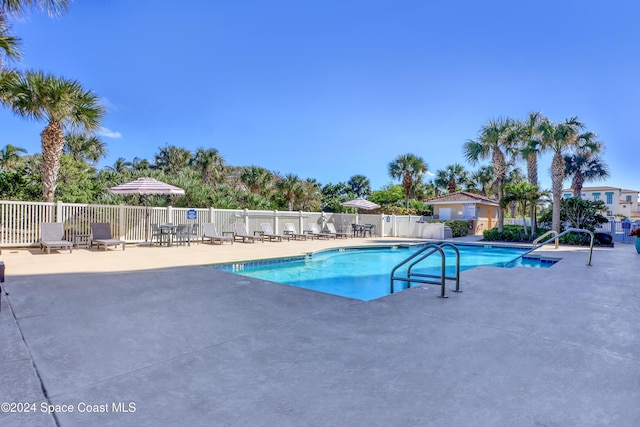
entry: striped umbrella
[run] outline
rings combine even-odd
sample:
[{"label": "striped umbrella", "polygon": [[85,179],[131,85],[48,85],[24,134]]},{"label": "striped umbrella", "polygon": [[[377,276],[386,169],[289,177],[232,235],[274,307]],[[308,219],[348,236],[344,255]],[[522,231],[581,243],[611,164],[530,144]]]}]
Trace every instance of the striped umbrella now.
[{"label": "striped umbrella", "polygon": [[[112,187],[107,190],[111,193],[118,195],[140,195],[143,199],[145,206],[146,204],[146,196],[155,195],[184,195],[185,191],[181,188],[170,185],[152,178],[144,177],[131,182]],[[149,233],[149,208],[147,205],[145,219],[145,243],[148,243]]]},{"label": "striped umbrella", "polygon": [[342,203],[342,206],[349,207],[354,207],[360,209],[367,210],[371,210],[375,209],[380,208],[380,205],[362,198],[358,198],[353,200],[352,200]]},{"label": "striped umbrella", "polygon": [[182,189],[165,183],[152,178],[144,177],[131,182],[119,185],[108,189],[110,193],[118,195],[129,195],[133,194],[142,195],[184,195],[185,191]]}]

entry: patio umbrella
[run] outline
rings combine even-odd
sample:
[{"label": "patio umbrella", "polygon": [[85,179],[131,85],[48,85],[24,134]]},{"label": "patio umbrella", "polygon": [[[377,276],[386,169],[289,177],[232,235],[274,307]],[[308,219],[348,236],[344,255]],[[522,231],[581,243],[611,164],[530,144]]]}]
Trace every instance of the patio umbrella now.
[{"label": "patio umbrella", "polygon": [[[144,177],[133,181],[113,187],[109,188],[108,191],[113,194],[120,195],[138,195],[142,197],[145,205],[146,205],[147,197],[151,195],[184,195],[185,191],[181,188],[170,185],[152,178]],[[145,242],[148,242],[148,222],[149,212],[148,205],[145,217]]]},{"label": "patio umbrella", "polygon": [[380,208],[380,205],[374,203],[362,198],[358,198],[343,203],[340,205],[347,207],[354,207],[360,209],[367,210],[371,210],[375,209]]}]

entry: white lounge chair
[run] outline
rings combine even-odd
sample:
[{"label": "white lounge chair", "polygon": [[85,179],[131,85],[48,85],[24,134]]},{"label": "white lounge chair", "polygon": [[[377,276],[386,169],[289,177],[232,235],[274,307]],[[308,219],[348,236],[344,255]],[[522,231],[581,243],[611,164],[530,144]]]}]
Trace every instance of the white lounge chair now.
[{"label": "white lounge chair", "polygon": [[283,239],[290,240],[291,238],[292,237],[286,234],[277,234],[273,232],[272,228],[270,223],[261,223],[262,234],[264,237],[269,239],[269,241],[282,241]]},{"label": "white lounge chair", "polygon": [[41,223],[41,231],[40,248],[49,254],[51,249],[68,249],[71,254],[73,247],[73,243],[69,241],[65,240],[64,231],[64,227],[62,223]]},{"label": "white lounge chair", "polygon": [[226,241],[233,244],[234,238],[231,236],[222,235],[218,233],[215,223],[205,223],[201,225],[203,229],[203,234],[202,238],[203,242],[207,239],[209,239],[211,244],[218,242],[222,244]]},{"label": "white lounge chair", "polygon": [[264,242],[264,236],[260,235],[250,235],[245,224],[243,223],[238,222],[234,223],[235,231],[234,239],[240,239],[243,243],[249,241],[253,243],[257,240]]},{"label": "white lounge chair", "polygon": [[284,234],[285,234],[291,237],[295,240],[297,239],[302,240],[307,240],[307,234],[302,234],[298,233],[293,223],[285,223],[285,225]]},{"label": "white lounge chair", "polygon": [[98,251],[102,245],[105,251],[107,250],[108,246],[116,246],[122,245],[122,249],[125,250],[125,241],[113,238],[111,230],[109,223],[92,223],[91,226],[92,232],[92,236],[90,244],[90,249],[96,244]]},{"label": "white lounge chair", "polygon": [[335,227],[336,226],[332,223],[327,223],[326,226],[328,234],[331,234],[336,236],[336,238],[340,237],[341,238],[347,238],[349,237],[349,233],[342,232],[338,232]]},{"label": "white lounge chair", "polygon": [[337,239],[336,235],[334,235],[327,233],[322,233],[317,223],[308,223],[308,226],[307,233],[312,236],[316,238],[320,238],[327,239],[332,238]]}]

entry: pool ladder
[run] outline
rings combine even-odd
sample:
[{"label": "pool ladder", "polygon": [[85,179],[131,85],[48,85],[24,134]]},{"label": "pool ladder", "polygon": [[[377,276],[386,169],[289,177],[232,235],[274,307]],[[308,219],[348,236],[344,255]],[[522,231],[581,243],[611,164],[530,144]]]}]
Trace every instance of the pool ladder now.
[{"label": "pool ladder", "polygon": [[[394,293],[394,280],[407,282],[407,287],[410,288],[412,282],[421,283],[440,284],[441,290],[439,298],[448,298],[445,294],[445,280],[455,280],[455,290],[452,292],[462,292],[459,288],[460,266],[460,253],[457,247],[452,243],[447,242],[428,244],[427,245],[395,266],[392,270],[390,276],[390,293]],[[412,268],[422,261],[435,253],[441,254],[441,271],[440,275],[434,275],[412,272]],[[456,257],[456,261],[455,276],[446,277],[446,259],[443,247],[451,247],[455,251]],[[405,276],[396,275],[396,271],[400,268],[410,263]]]},{"label": "pool ladder", "polygon": [[[559,234],[555,231],[551,230],[534,240],[532,244],[532,248],[510,261],[503,265],[507,266],[522,258],[532,252],[555,240],[555,248],[558,249],[559,238],[570,233],[579,233],[588,234],[590,237],[590,242],[587,266],[591,266],[595,236],[591,230],[568,227],[566,230]],[[539,243],[541,240],[548,235],[553,235],[552,237]]]}]

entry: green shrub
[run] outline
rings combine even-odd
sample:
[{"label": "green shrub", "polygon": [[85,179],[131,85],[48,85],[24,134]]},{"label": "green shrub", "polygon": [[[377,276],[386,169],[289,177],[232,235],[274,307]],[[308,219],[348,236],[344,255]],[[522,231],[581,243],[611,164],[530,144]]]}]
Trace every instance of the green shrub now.
[{"label": "green shrub", "polygon": [[483,233],[484,240],[493,241],[503,241],[514,242],[531,241],[527,235],[524,230],[524,227],[520,225],[504,225],[503,231],[501,233],[497,228],[493,228],[489,230],[485,230]]}]

